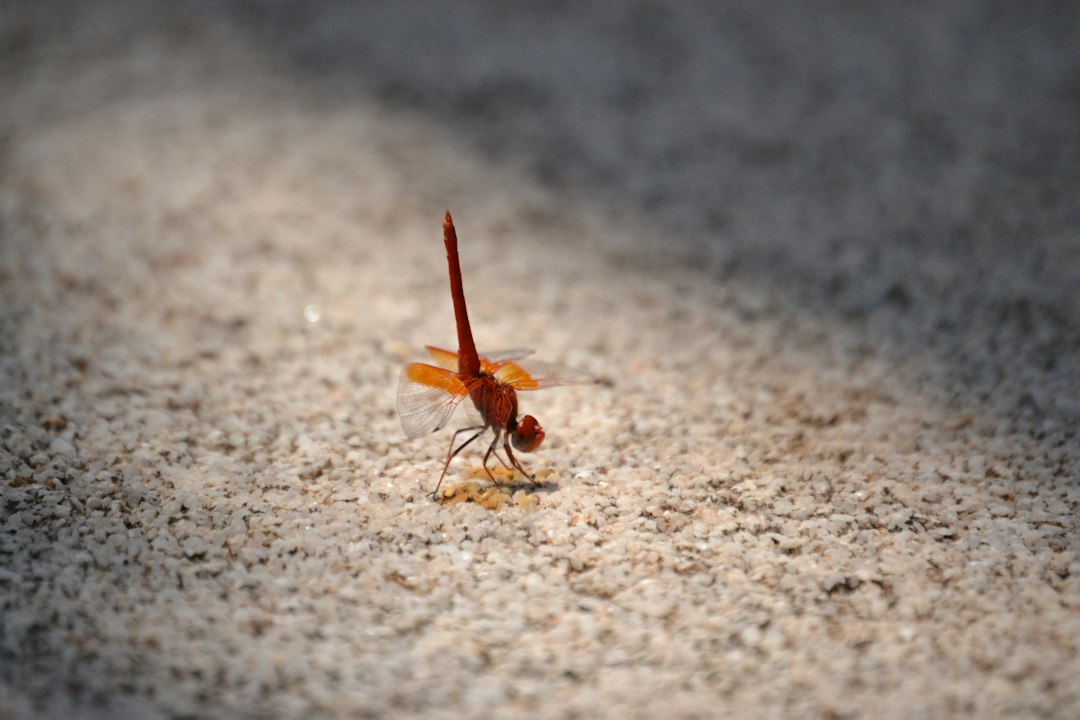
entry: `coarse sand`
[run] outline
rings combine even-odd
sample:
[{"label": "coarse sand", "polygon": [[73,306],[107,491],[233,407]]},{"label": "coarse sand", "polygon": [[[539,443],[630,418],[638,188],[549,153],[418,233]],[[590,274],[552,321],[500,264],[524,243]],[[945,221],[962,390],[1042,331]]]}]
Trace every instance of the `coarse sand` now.
[{"label": "coarse sand", "polygon": [[[747,718],[1080,717],[1080,7],[1073,3],[542,3],[48,1],[0,4],[0,718]],[[522,348],[595,375],[602,383],[519,395],[549,432],[543,448],[520,459],[545,482],[491,492],[472,447],[452,463],[447,482],[458,503],[430,499],[451,433],[406,441],[394,408],[398,371],[427,345],[456,346],[440,223],[448,207],[458,223],[466,293],[480,349]]]}]

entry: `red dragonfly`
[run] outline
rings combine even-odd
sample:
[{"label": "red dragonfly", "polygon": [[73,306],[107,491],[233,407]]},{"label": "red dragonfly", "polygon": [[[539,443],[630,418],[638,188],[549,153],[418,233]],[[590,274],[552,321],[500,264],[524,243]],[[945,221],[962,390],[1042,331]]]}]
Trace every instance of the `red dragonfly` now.
[{"label": "red dragonfly", "polygon": [[[577,384],[590,384],[595,381],[582,373],[546,363],[526,360],[532,351],[517,350],[479,355],[475,347],[465,301],[457,245],[457,238],[451,215],[447,210],[443,224],[444,241],[448,259],[451,291],[457,327],[459,349],[456,353],[431,346],[426,347],[435,364],[411,363],[402,369],[398,389],[398,410],[405,433],[411,440],[443,428],[462,400],[469,396],[479,416],[478,423],[455,432],[434,495],[438,492],[451,460],[489,428],[494,431],[494,437],[484,456],[483,464],[489,478],[495,482],[487,461],[493,455],[508,469],[515,468],[528,478],[534,480],[514,455],[511,446],[524,453],[537,450],[545,437],[545,431],[531,414],[518,419],[517,391],[531,390]],[[506,464],[498,452],[499,441],[512,466]],[[473,433],[455,449],[456,439],[464,433]]]}]

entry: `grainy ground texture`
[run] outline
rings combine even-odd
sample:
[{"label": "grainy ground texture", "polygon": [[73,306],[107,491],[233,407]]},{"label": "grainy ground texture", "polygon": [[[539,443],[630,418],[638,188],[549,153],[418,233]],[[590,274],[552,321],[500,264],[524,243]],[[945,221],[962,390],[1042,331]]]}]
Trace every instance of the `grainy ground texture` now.
[{"label": "grainy ground texture", "polygon": [[[1077,717],[1080,713],[1080,8],[1076,3],[364,3],[360,2],[6,2],[0,13],[0,718],[714,718]],[[499,509],[429,500],[450,433],[407,442],[394,410],[398,370],[428,343],[455,346],[440,223],[446,207],[455,213],[475,331],[482,348],[535,347],[539,357],[593,372],[603,384],[521,396],[550,432],[546,446],[523,460],[547,481]],[[480,452],[467,452],[450,467],[449,486],[478,479]]]}]

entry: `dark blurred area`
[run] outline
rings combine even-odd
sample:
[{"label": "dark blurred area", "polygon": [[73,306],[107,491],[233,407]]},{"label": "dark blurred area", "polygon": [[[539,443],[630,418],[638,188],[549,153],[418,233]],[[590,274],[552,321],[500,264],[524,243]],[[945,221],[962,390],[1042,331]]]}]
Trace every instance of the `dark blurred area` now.
[{"label": "dark blurred area", "polygon": [[[235,1],[161,5],[175,19],[186,13],[214,16],[249,35],[293,74],[320,87],[322,98],[369,98],[384,106],[429,116],[489,162],[522,168],[544,185],[613,215],[631,215],[648,225],[658,251],[722,280],[734,274],[781,289],[795,304],[857,326],[871,344],[898,357],[928,353],[942,369],[935,381],[949,395],[990,403],[1006,414],[1022,414],[1026,425],[1075,426],[1080,419],[1080,369],[1080,157],[1080,4],[1073,2],[826,3],[594,2],[507,3],[476,1],[443,6],[421,2],[369,3],[334,0]],[[5,57],[15,57],[26,38],[10,26],[5,33]],[[79,3],[44,4],[32,12],[62,14]],[[115,3],[118,16],[145,4]]]},{"label": "dark blurred area", "polygon": [[1080,421],[1076,357],[1080,336],[1080,5],[1070,2],[759,3],[655,2],[455,3],[451,9],[419,3],[286,2],[236,2],[230,14],[303,73],[342,90],[434,117],[492,162],[522,165],[542,182],[615,213],[638,213],[655,225],[656,236],[671,252],[723,276],[736,272],[783,289],[797,302],[863,326],[871,342],[899,355],[929,353],[942,363],[945,394],[962,394],[1055,426]]}]

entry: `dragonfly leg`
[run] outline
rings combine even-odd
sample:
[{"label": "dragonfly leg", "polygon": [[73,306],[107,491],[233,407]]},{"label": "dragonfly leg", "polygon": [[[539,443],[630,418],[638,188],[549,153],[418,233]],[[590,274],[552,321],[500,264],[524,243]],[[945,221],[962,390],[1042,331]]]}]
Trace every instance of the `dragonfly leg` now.
[{"label": "dragonfly leg", "polygon": [[506,470],[513,472],[514,469],[512,465],[508,464],[499,453],[498,448],[494,446],[498,442],[499,438],[496,438],[489,449],[489,453],[495,457]]},{"label": "dragonfly leg", "polygon": [[[436,497],[439,489],[447,471],[451,460],[455,457],[467,446],[479,437],[485,430],[487,426],[475,426],[460,429],[454,433],[451,438],[449,451],[440,477],[435,489],[431,492],[431,497]],[[455,449],[454,444],[459,434],[476,431],[471,436]]]},{"label": "dragonfly leg", "polygon": [[536,481],[535,476],[527,472],[513,454],[510,444],[510,436],[508,433],[504,438],[504,449],[513,466],[519,470],[526,478],[535,483]]},{"label": "dragonfly leg", "polygon": [[493,453],[503,466],[506,467],[506,464],[498,454],[496,448],[501,436],[500,430],[496,429],[495,432],[495,436],[484,456],[483,462],[483,466],[489,477],[493,483],[497,483],[491,471],[488,467],[488,459]]}]

